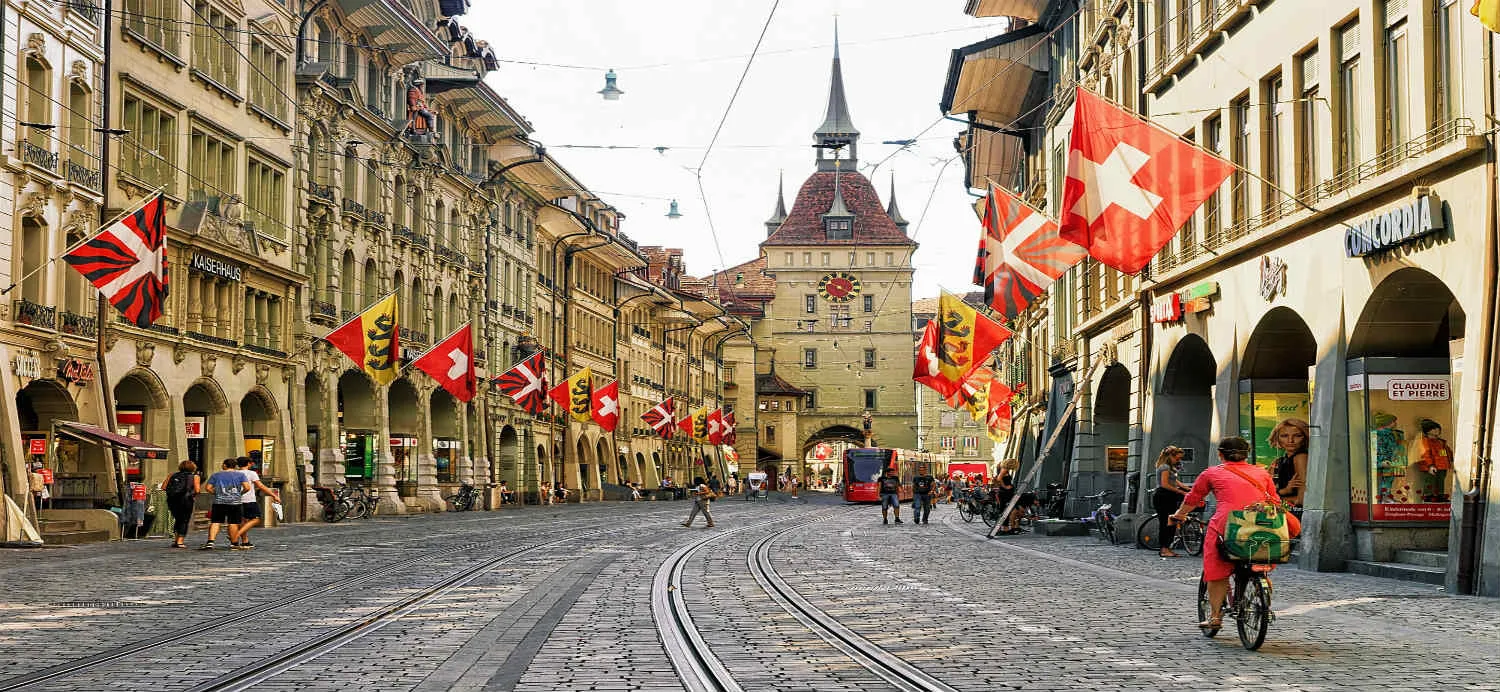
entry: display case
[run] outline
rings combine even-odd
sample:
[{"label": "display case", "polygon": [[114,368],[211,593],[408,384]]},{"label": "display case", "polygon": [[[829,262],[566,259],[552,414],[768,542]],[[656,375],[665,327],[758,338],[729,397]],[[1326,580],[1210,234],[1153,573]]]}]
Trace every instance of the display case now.
[{"label": "display case", "polygon": [[1447,437],[1456,413],[1448,360],[1439,358],[1400,358],[1368,357],[1347,361],[1347,380],[1351,490],[1351,518],[1356,522],[1373,523],[1392,522],[1447,525],[1451,508],[1453,453]]}]

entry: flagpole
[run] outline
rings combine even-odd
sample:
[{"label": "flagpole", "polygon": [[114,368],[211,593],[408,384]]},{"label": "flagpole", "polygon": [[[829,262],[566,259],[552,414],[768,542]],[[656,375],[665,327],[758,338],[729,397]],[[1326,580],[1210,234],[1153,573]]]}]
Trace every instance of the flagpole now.
[{"label": "flagpole", "polygon": [[[103,56],[102,67],[105,77],[101,89],[102,98],[100,156],[100,230],[89,236],[91,238],[108,226],[106,222],[109,207],[110,187],[109,166],[110,120],[112,109],[111,69],[113,0],[103,0]],[[106,431],[117,433],[114,397],[108,374],[105,345],[108,331],[107,298],[100,293],[96,297],[95,355]],[[125,477],[118,450],[111,450],[111,456],[120,506],[124,509],[127,498]],[[164,254],[168,249],[165,237],[161,240]],[[158,195],[164,187],[157,190]],[[142,201],[142,207],[148,202]],[[107,221],[113,223],[116,219]]]}]

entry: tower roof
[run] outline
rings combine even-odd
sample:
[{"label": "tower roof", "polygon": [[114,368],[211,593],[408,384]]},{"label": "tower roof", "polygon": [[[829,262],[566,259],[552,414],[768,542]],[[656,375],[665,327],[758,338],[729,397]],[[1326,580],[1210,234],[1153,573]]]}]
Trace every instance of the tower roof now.
[{"label": "tower roof", "polygon": [[837,25],[835,25],[834,55],[832,61],[832,74],[825,120],[814,133],[815,139],[821,142],[831,136],[837,136],[841,139],[846,139],[852,136],[858,138],[859,132],[855,127],[850,116],[845,94],[839,49]]},{"label": "tower roof", "polygon": [[886,212],[888,217],[900,228],[904,231],[909,224],[901,215],[897,204],[896,195],[896,191],[894,185],[894,174],[892,174],[890,187],[889,202]]},{"label": "tower roof", "polygon": [[[865,245],[910,246],[915,245],[885,212],[871,183],[861,172],[850,170],[839,171],[821,170],[814,173],[806,180],[797,194],[787,219],[763,242],[762,246],[791,245]],[[845,240],[829,240],[822,217],[833,207],[837,174],[838,196],[845,202],[848,213],[854,217],[852,238]]]},{"label": "tower roof", "polygon": [[778,192],[775,210],[772,217],[766,221],[766,225],[777,225],[785,221],[788,215],[784,196],[784,174],[778,177]]}]

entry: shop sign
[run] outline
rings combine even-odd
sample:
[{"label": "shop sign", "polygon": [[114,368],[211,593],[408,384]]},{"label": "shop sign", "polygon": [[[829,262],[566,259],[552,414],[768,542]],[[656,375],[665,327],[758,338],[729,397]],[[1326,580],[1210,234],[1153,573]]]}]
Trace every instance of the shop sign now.
[{"label": "shop sign", "polygon": [[34,455],[45,455],[47,452],[47,442],[45,438],[33,438],[28,441],[29,454]]},{"label": "shop sign", "polygon": [[1346,257],[1358,257],[1372,254],[1404,244],[1443,229],[1442,206],[1438,196],[1424,193],[1408,204],[1366,218],[1348,228],[1345,233]]},{"label": "shop sign", "polygon": [[238,282],[242,280],[243,268],[232,262],[207,255],[195,253],[189,263],[189,268],[202,273]]},{"label": "shop sign", "polygon": [[433,441],[433,449],[458,449],[461,447],[461,443],[457,440],[448,440],[438,439]]},{"label": "shop sign", "polygon": [[47,485],[52,485],[55,481],[54,473],[52,469],[43,467],[37,471],[42,477],[43,483]]},{"label": "shop sign", "polygon": [[1447,379],[1425,378],[1391,378],[1387,383],[1387,395],[1390,400],[1446,401],[1450,399],[1450,384]]},{"label": "shop sign", "polygon": [[185,420],[185,431],[187,439],[203,439],[206,437],[205,433],[206,421],[204,417],[198,417],[187,417]]},{"label": "shop sign", "polygon": [[13,360],[13,371],[15,375],[21,378],[34,379],[41,379],[41,363],[40,358],[34,355],[16,355]]},{"label": "shop sign", "polygon": [[1181,321],[1183,313],[1181,297],[1177,292],[1157,298],[1153,301],[1150,311],[1150,318],[1153,323],[1162,323]]},{"label": "shop sign", "polygon": [[95,369],[92,362],[74,358],[68,358],[58,363],[57,378],[79,386],[84,386],[93,382],[95,378]]},{"label": "shop sign", "polygon": [[1262,258],[1260,269],[1260,296],[1267,301],[1274,301],[1276,297],[1284,295],[1286,290],[1286,263],[1280,258],[1267,255]]}]

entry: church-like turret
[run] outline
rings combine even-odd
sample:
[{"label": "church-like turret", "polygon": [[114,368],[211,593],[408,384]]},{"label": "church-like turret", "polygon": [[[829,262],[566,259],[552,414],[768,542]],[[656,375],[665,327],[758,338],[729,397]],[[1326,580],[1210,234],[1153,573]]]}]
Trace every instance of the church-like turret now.
[{"label": "church-like turret", "polygon": [[888,207],[886,213],[899,229],[904,233],[907,231],[909,224],[902,216],[897,205],[896,194],[896,190],[894,186],[894,174],[892,174],[891,179],[889,199]]},{"label": "church-like turret", "polygon": [[778,190],[776,206],[773,215],[765,223],[768,237],[776,231],[787,218],[788,215],[784,195],[784,175],[779,175],[778,180]]},{"label": "church-like turret", "polygon": [[835,38],[830,87],[825,119],[813,135],[817,152],[817,162],[819,171],[834,170],[836,161],[847,170],[856,170],[857,158],[857,144],[860,134],[852,122],[845,95],[838,41],[838,30],[835,24]]}]

